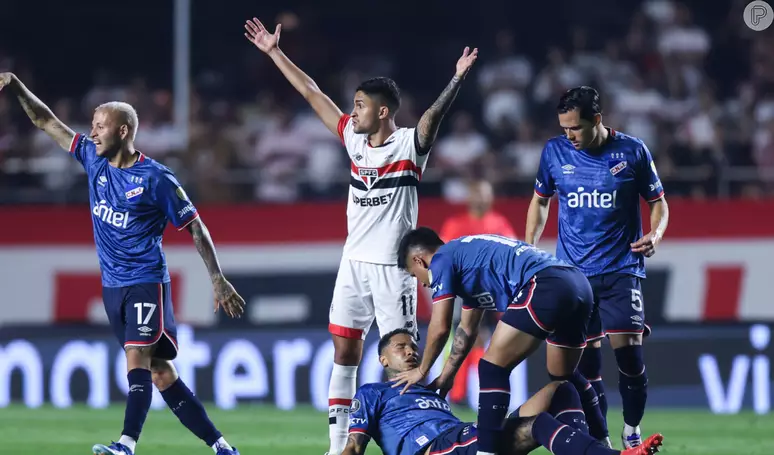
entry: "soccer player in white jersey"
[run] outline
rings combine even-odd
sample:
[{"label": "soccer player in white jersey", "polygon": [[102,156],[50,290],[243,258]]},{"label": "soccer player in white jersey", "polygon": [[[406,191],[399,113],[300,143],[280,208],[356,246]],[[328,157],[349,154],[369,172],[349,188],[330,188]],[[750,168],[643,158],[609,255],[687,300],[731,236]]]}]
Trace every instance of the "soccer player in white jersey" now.
[{"label": "soccer player in white jersey", "polygon": [[348,234],[332,298],[329,329],[334,341],[334,362],[329,389],[329,413],[330,455],[337,455],[343,451],[347,437],[349,408],[356,389],[356,371],[362,357],[363,341],[375,318],[381,336],[399,328],[406,328],[418,335],[415,316],[416,280],[397,266],[397,248],[403,235],[416,226],[418,213],[417,187],[442,119],[452,103],[465,76],[477,58],[478,50],[466,48],[457,63],[455,75],[432,106],[423,114],[416,128],[398,128],[394,119],[400,104],[399,87],[389,78],[375,78],[364,82],[356,89],[352,114],[345,114],[322,92],[314,81],[294,64],[278,47],[281,25],[277,25],[274,33],[269,33],[257,18],[247,21],[245,36],[259,49],[269,56],[288,80],[312,107],[328,129],[342,140],[351,160],[351,177],[347,211]]}]

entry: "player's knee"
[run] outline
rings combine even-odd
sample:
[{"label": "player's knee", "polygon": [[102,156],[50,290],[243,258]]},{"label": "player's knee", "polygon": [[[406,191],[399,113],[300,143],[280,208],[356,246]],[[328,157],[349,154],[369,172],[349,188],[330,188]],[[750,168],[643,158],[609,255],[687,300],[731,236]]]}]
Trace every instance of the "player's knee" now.
[{"label": "player's knee", "polygon": [[619,371],[626,376],[633,377],[641,376],[645,374],[645,367],[643,355],[643,350],[641,345],[631,345],[615,349],[614,351]]},{"label": "player's knee", "polygon": [[503,448],[511,448],[505,452],[514,455],[524,455],[529,453],[538,448],[539,444],[532,435],[532,426],[537,416],[521,417],[514,416],[507,419],[504,426],[503,437],[504,435]]},{"label": "player's knee", "polygon": [[600,338],[599,340],[595,340],[587,343],[587,349],[600,349],[602,345],[602,341]]},{"label": "player's knee", "polygon": [[642,334],[618,334],[616,335],[610,335],[610,341],[611,345],[614,350],[622,347],[631,346],[639,346],[643,344],[643,338]]},{"label": "player's knee", "polygon": [[151,369],[151,364],[153,352],[153,346],[129,346],[125,348],[125,352],[127,363],[127,372],[138,368],[147,369]]},{"label": "player's knee", "polygon": [[346,338],[334,335],[334,363],[347,366],[357,366],[360,362],[362,354],[362,348],[363,342],[359,339]]},{"label": "player's knee", "polygon": [[152,359],[151,367],[152,377],[152,381],[153,383],[159,391],[164,391],[176,382],[178,378],[177,372],[172,362],[166,360],[156,359]]}]

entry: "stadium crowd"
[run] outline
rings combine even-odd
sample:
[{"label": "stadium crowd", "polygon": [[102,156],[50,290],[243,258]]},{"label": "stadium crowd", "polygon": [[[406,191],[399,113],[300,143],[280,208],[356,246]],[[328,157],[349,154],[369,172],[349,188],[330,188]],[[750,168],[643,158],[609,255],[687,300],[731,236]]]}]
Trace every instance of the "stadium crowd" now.
[{"label": "stadium crowd", "polygon": [[[638,3],[622,27],[571,28],[565,42],[546,43],[520,42],[511,28],[492,31],[494,47],[482,48],[480,60],[446,119],[420,190],[422,195],[438,195],[457,202],[466,199],[469,178],[490,180],[500,195],[529,195],[544,141],[560,133],[554,110],[557,97],[567,88],[581,84],[597,86],[603,96],[604,124],[642,138],[649,146],[669,194],[696,197],[764,197],[774,193],[774,57],[770,31],[754,32],[745,27],[739,13],[745,2],[736,2],[722,14],[708,15],[678,2],[659,0]],[[350,169],[340,142],[330,134],[281,78],[265,78],[272,81],[235,94],[216,89],[223,86],[247,87],[216,67],[195,69],[191,99],[190,133],[188,140],[174,127],[172,89],[138,76],[127,81],[106,70],[96,73],[90,90],[83,93],[67,92],[45,99],[60,118],[79,131],[88,131],[93,107],[108,100],[123,100],[135,105],[141,117],[137,148],[175,169],[198,202],[262,201],[272,203],[345,198]],[[0,202],[81,202],[86,196],[84,171],[41,132],[35,130],[13,100],[1,94],[0,107]],[[375,75],[393,75],[404,61],[375,54],[370,59],[358,58],[343,66],[326,66],[328,72],[315,71],[314,77],[346,112],[350,107],[353,89],[360,80]],[[415,90],[413,81],[395,77],[403,89],[403,104],[397,118],[399,126],[413,126],[436,92]],[[285,24],[288,52],[304,70],[314,58],[294,48],[304,37],[303,14],[287,13],[278,17]],[[25,60],[0,49],[0,71],[12,70],[35,91],[34,74],[25,68]],[[275,70],[258,52],[246,53],[240,78],[251,79]]]}]

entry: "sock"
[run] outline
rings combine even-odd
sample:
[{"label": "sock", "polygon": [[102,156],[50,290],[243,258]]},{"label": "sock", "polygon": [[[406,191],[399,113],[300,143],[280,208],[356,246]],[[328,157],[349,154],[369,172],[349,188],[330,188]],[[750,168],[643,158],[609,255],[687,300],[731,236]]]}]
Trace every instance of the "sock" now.
[{"label": "sock", "polygon": [[348,434],[348,427],[349,409],[356,390],[357,366],[345,366],[334,363],[329,386],[329,427],[330,447],[329,451],[330,455],[338,455],[344,450]]},{"label": "sock", "polygon": [[127,377],[129,385],[129,390],[126,403],[124,425],[122,435],[129,437],[134,441],[138,441],[144,423],[151,405],[152,397],[152,386],[151,371],[146,369],[136,368],[127,373]]},{"label": "sock", "polygon": [[501,435],[504,421],[510,401],[510,370],[493,364],[481,358],[478,369],[480,389],[479,394],[478,431],[478,454],[493,454],[498,452],[498,442],[502,440]]},{"label": "sock", "polygon": [[211,447],[214,451],[216,454],[220,448],[224,448],[229,450],[233,450],[233,447],[221,436],[215,443],[211,445]]},{"label": "sock", "polygon": [[130,449],[133,453],[135,452],[136,444],[136,440],[128,436],[124,435],[122,435],[117,442],[125,446]]},{"label": "sock", "polygon": [[578,429],[572,427],[559,421],[546,412],[538,414],[532,426],[532,435],[535,440],[555,455],[619,455],[619,451],[606,448],[601,445],[591,436]]},{"label": "sock", "polygon": [[223,436],[216,428],[209,418],[205,409],[201,402],[179,377],[172,385],[165,390],[161,391],[161,395],[171,410],[185,427],[200,439],[204,441],[207,445],[212,447]]},{"label": "sock", "polygon": [[578,392],[590,434],[597,439],[603,439],[609,436],[607,425],[599,407],[598,398],[594,389],[586,378],[576,369],[573,373],[570,381]]},{"label": "sock", "polygon": [[557,420],[562,423],[588,433],[588,426],[585,415],[582,408],[581,398],[573,384],[569,382],[565,382],[556,389],[549,405],[547,412]]},{"label": "sock", "polygon": [[643,359],[643,349],[641,345],[634,345],[632,346],[627,346],[614,350],[619,370],[619,390],[622,398],[623,410],[623,415],[625,424],[633,427],[639,426],[643,416],[647,399],[647,376]]},{"label": "sock", "polygon": [[578,368],[583,375],[587,378],[596,392],[599,400],[599,405],[603,418],[607,419],[608,405],[605,391],[605,387],[602,378],[602,355],[601,348],[586,348],[583,354],[580,362]]}]

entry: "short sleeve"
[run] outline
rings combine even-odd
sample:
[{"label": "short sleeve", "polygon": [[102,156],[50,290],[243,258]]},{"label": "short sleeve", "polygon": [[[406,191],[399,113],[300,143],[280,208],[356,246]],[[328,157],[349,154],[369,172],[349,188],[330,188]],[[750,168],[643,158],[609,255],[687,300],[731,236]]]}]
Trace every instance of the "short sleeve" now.
[{"label": "short sleeve", "polygon": [[351,403],[349,414],[349,433],[363,433],[372,436],[376,434],[375,430],[376,420],[374,413],[377,406],[376,401],[364,387],[360,387],[357,391]]},{"label": "short sleeve", "polygon": [[538,170],[534,186],[534,191],[538,196],[546,198],[553,196],[555,189],[555,185],[554,180],[551,174],[549,155],[549,147],[547,143],[542,152]]},{"label": "short sleeve", "polygon": [[642,144],[642,148],[638,157],[638,164],[636,168],[636,179],[639,192],[642,198],[650,202],[656,201],[664,196],[664,191],[662,183],[658,175],[656,167],[651,154],[645,144]]},{"label": "short sleeve", "polygon": [[347,114],[343,114],[340,118],[338,123],[337,128],[338,135],[344,146],[347,146],[347,138],[354,133],[353,127],[350,120],[351,116]]},{"label": "short sleeve", "polygon": [[86,168],[90,166],[95,160],[97,156],[96,153],[96,145],[85,135],[76,132],[69,149],[69,153]]},{"label": "short sleeve", "polygon": [[436,253],[431,262],[429,270],[429,274],[430,286],[432,290],[432,299],[433,303],[455,297],[456,295],[453,289],[453,267],[449,258],[441,254]]},{"label": "short sleeve", "polygon": [[170,221],[178,230],[182,230],[191,222],[199,216],[198,211],[188,197],[186,193],[171,171],[166,170],[161,172],[156,183],[154,197],[157,205],[165,214]]}]

